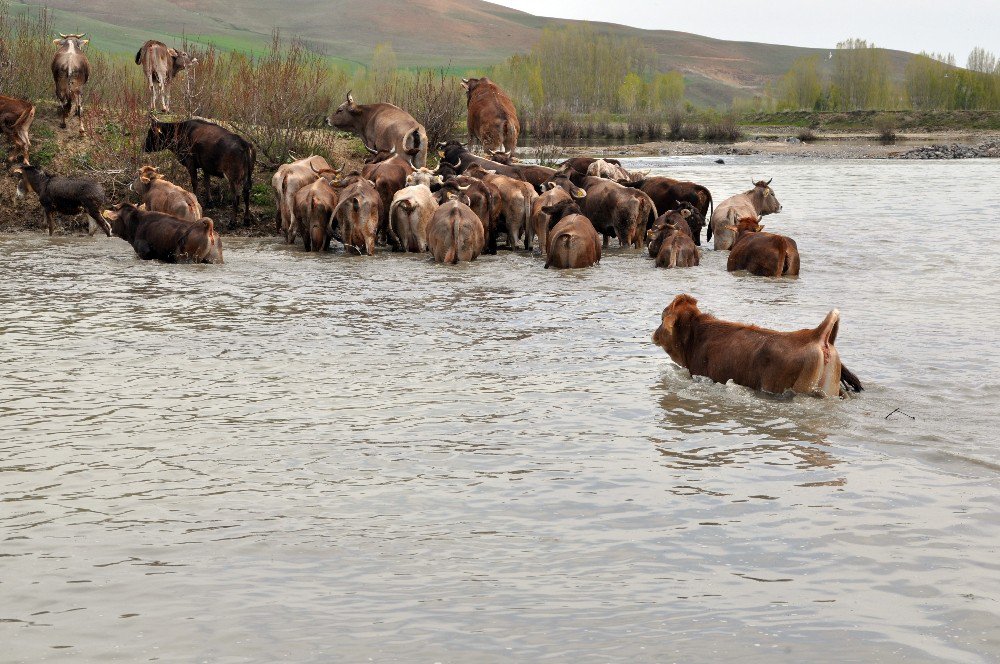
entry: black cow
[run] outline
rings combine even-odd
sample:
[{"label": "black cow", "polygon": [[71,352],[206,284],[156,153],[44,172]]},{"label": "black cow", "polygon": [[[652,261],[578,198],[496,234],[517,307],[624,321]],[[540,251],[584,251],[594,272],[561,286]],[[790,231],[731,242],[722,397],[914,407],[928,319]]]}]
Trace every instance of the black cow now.
[{"label": "black cow", "polygon": [[19,198],[24,198],[27,190],[35,191],[44,212],[44,217],[50,236],[54,233],[54,213],[76,216],[85,210],[90,219],[89,225],[91,237],[100,226],[110,238],[112,230],[101,214],[106,202],[106,196],[101,184],[89,179],[54,176],[35,166],[25,164],[17,167],[13,172],[19,177],[16,193]]},{"label": "black cow", "polygon": [[155,152],[169,149],[175,153],[181,163],[189,172],[193,192],[198,195],[198,169],[204,173],[206,205],[211,205],[211,193],[210,176],[225,177],[229,183],[233,200],[233,223],[238,219],[239,192],[242,188],[245,222],[250,222],[249,200],[256,154],[252,145],[240,136],[214,123],[198,119],[175,122],[159,122],[153,119],[143,148],[143,152]]}]

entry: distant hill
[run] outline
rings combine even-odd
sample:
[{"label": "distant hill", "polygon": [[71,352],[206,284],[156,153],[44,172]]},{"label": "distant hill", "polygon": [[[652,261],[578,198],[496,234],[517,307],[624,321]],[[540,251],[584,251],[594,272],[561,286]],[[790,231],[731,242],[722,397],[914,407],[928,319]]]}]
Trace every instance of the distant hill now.
[{"label": "distant hill", "polygon": [[[367,63],[376,44],[391,43],[402,66],[445,66],[458,70],[471,70],[494,64],[515,53],[528,51],[538,39],[543,28],[581,22],[544,18],[479,0],[297,0],[290,2],[271,0],[33,0],[12,3],[15,8],[48,6],[53,12],[53,28],[60,32],[87,31],[96,45],[108,51],[133,52],[148,38],[157,38],[175,44],[184,35],[193,42],[212,43],[223,49],[260,50],[269,43],[273,29],[279,28],[285,36],[301,38],[312,50],[334,60],[359,64]],[[688,33],[662,30],[652,31],[605,23],[588,23],[602,32],[641,39],[659,54],[661,70],[677,69],[685,74],[688,97],[698,104],[718,105],[758,92],[785,73],[797,57],[828,54],[828,48],[813,49],[780,45],[719,40]],[[901,77],[909,53],[889,51],[897,77]]]}]

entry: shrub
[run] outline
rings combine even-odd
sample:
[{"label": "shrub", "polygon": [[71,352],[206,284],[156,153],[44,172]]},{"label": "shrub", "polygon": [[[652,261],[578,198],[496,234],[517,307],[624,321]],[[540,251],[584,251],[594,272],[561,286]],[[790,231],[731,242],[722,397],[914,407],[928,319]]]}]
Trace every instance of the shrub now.
[{"label": "shrub", "polygon": [[892,115],[884,114],[877,117],[874,122],[874,126],[878,134],[879,140],[884,144],[894,144],[897,139],[897,121]]},{"label": "shrub", "polygon": [[806,128],[799,131],[797,135],[797,138],[804,143],[814,142],[818,138],[815,132],[810,128]]},{"label": "shrub", "polygon": [[703,126],[702,133],[703,138],[708,141],[723,142],[736,142],[741,138],[742,134],[738,126],[735,115],[731,113],[727,113],[707,120]]}]

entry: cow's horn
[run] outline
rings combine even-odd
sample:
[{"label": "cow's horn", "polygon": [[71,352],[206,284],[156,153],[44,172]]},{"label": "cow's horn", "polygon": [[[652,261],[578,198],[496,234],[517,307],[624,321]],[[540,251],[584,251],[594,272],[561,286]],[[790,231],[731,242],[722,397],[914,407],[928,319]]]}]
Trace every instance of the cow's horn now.
[{"label": "cow's horn", "polygon": [[455,171],[456,169],[456,171],[461,167],[462,161],[460,157],[458,161],[453,167]]},{"label": "cow's horn", "polygon": [[346,96],[346,100],[351,104],[354,104],[354,100],[352,94],[352,90],[349,90]]},{"label": "cow's horn", "polygon": [[769,186],[772,181],[773,181],[773,176],[772,178],[768,180],[766,184]]},{"label": "cow's horn", "polygon": [[68,36],[62,33],[59,33],[60,37],[64,39],[66,39]]},{"label": "cow's horn", "polygon": [[464,186],[458,186],[458,188],[460,191],[464,191],[468,190],[471,186],[472,185],[468,185]]},{"label": "cow's horn", "polygon": [[369,147],[362,139],[362,142],[366,150],[371,154],[377,154],[379,150]]}]

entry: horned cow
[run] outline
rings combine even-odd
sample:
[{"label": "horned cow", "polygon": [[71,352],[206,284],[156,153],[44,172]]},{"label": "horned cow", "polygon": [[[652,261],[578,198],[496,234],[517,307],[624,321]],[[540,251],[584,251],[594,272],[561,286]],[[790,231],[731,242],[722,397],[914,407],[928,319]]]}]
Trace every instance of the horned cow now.
[{"label": "horned cow", "polygon": [[86,33],[65,35],[60,33],[60,39],[52,40],[58,47],[51,63],[51,69],[55,85],[56,96],[61,105],[60,114],[60,127],[66,129],[68,116],[75,114],[79,121],[79,132],[82,136],[85,132],[83,117],[83,87],[89,81],[90,69],[89,62],[82,48],[90,41],[83,38]]}]

